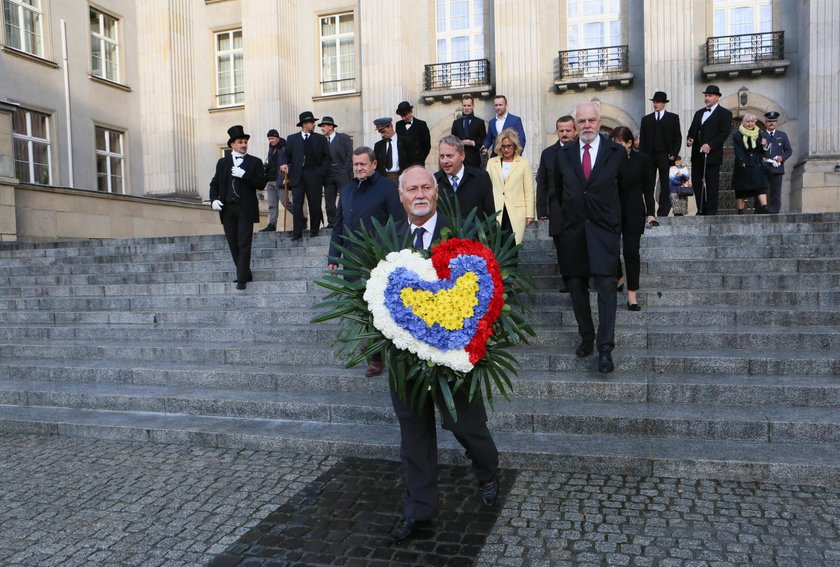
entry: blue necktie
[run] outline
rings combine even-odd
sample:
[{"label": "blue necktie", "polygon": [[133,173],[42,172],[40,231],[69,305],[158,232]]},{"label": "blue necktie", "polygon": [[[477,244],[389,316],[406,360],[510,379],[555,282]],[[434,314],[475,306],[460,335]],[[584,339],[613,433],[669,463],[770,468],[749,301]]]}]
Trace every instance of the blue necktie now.
[{"label": "blue necktie", "polygon": [[453,192],[457,192],[459,183],[458,184],[458,180],[457,176],[453,175],[452,177],[451,175],[451,183],[453,191]]},{"label": "blue necktie", "polygon": [[414,245],[413,245],[415,249],[420,250],[424,249],[423,241],[423,237],[426,231],[423,227],[418,227],[415,231]]}]

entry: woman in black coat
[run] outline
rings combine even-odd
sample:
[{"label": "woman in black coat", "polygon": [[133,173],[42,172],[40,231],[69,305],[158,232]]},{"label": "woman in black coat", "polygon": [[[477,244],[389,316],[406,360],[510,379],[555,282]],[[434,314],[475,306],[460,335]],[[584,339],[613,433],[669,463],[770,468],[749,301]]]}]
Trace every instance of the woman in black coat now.
[{"label": "woman in black coat", "polygon": [[745,199],[757,198],[759,204],[756,208],[756,213],[763,214],[769,213],[767,206],[767,199],[768,183],[763,162],[769,143],[767,135],[760,130],[756,124],[757,118],[753,113],[746,113],[740,126],[733,134],[733,146],[735,157],[735,163],[733,168],[732,187],[735,193],[737,211],[739,215],[745,212]]},{"label": "woman in black coat", "polygon": [[645,228],[645,223],[655,221],[654,176],[649,158],[645,154],[633,151],[634,136],[629,128],[621,126],[614,129],[611,135],[611,139],[625,147],[627,152],[627,157],[619,171],[618,186],[621,205],[623,253],[626,268],[627,304],[629,311],[641,311],[637,299],[637,292],[639,288],[640,270],[640,240]]}]

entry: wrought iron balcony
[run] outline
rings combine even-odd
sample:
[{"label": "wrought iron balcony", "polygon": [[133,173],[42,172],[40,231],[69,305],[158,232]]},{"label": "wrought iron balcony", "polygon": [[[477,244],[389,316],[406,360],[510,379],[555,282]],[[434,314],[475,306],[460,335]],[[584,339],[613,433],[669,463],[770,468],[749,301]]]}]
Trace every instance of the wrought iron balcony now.
[{"label": "wrought iron balcony", "polygon": [[784,31],[775,31],[771,32],[712,37],[707,38],[706,49],[706,64],[703,69],[704,76],[710,79],[720,77],[736,77],[743,74],[756,75],[767,72],[778,74],[784,73],[790,62],[784,58]]},{"label": "wrought iron balcony", "polygon": [[437,99],[448,100],[465,93],[476,94],[480,96],[489,96],[492,92],[493,88],[490,77],[490,62],[486,59],[478,59],[463,61],[425,65],[424,76],[424,89],[422,95],[429,103]]},{"label": "wrought iron balcony", "polygon": [[559,92],[565,92],[569,87],[582,90],[590,87],[603,88],[610,86],[630,86],[633,76],[629,69],[628,45],[560,51],[555,76],[555,86]]}]

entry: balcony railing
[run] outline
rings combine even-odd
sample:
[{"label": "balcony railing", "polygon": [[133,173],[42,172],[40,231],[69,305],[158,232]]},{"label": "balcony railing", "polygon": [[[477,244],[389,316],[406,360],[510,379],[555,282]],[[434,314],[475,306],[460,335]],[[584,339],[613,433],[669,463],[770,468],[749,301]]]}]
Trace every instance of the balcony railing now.
[{"label": "balcony railing", "polygon": [[424,78],[424,91],[446,91],[471,87],[482,88],[490,84],[490,62],[486,59],[479,59],[446,63],[425,65]]},{"label": "balcony railing", "polygon": [[628,56],[628,49],[627,45],[563,51],[559,52],[558,80],[562,81],[571,79],[608,76],[614,74],[628,73],[629,69]]},{"label": "balcony railing", "polygon": [[765,61],[776,61],[784,59],[784,31],[776,31],[772,32],[713,37],[707,38],[707,65],[744,64],[755,63]]}]

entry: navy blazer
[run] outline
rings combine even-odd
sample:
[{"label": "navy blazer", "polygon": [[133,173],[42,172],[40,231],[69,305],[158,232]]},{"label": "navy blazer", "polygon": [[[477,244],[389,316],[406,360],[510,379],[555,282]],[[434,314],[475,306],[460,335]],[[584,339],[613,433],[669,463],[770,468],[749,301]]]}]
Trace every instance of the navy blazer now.
[{"label": "navy blazer", "polygon": [[707,164],[721,164],[723,160],[723,144],[731,137],[732,127],[732,113],[719,104],[705,122],[701,124],[701,119],[706,111],[705,107],[696,112],[686,137],[694,140],[691,148],[692,154],[692,169],[702,168],[704,159],[700,149],[703,144],[709,144],[712,149],[705,159]]},{"label": "navy blazer", "polygon": [[[462,140],[473,140],[474,146],[465,145],[465,165],[476,167],[481,167],[481,155],[480,150],[487,134],[484,120],[473,115],[464,115],[460,118],[454,120],[451,129],[451,134]],[[464,124],[466,120],[468,126],[465,130]]]},{"label": "navy blazer", "polygon": [[[232,182],[239,196],[241,209],[253,223],[259,222],[259,212],[256,191],[266,188],[266,181],[264,164],[259,158],[246,154],[240,166],[245,172],[242,178],[232,177],[231,170],[234,166],[232,154],[225,156],[218,160],[213,178],[210,183],[209,197],[211,201],[219,200],[224,202],[226,189]],[[219,214],[221,222],[222,213],[220,210]]]},{"label": "navy blazer", "polygon": [[[511,128],[515,130],[519,138],[521,148],[524,150],[526,142],[524,128],[520,117],[512,114],[508,113],[504,123],[504,129]],[[482,147],[488,148],[491,157],[495,156],[495,141],[498,135],[496,128],[496,116],[494,115],[488,122],[488,132]]]},{"label": "navy blazer", "polygon": [[[288,175],[289,185],[294,186],[300,185],[302,173],[304,168],[304,142],[302,133],[298,132],[288,136],[283,151],[279,156],[279,165],[288,165],[289,169]],[[330,171],[331,157],[328,140],[321,134],[313,132],[311,136],[312,151],[314,163],[305,164],[308,170],[311,165],[315,167],[322,176],[326,177]]]},{"label": "navy blazer", "polygon": [[792,148],[788,137],[786,133],[779,130],[775,130],[771,139],[769,131],[765,132],[769,145],[766,155],[767,158],[773,158],[777,156],[782,156],[782,162],[778,167],[768,166],[766,169],[774,174],[785,174],[784,162],[792,156]]},{"label": "navy blazer", "polygon": [[453,192],[452,186],[449,178],[443,170],[439,170],[434,175],[440,189],[450,197],[457,196],[461,217],[465,219],[473,209],[478,209],[478,218],[495,215],[496,209],[494,200],[492,183],[488,174],[485,170],[464,165],[464,176],[459,183],[457,192]]}]

